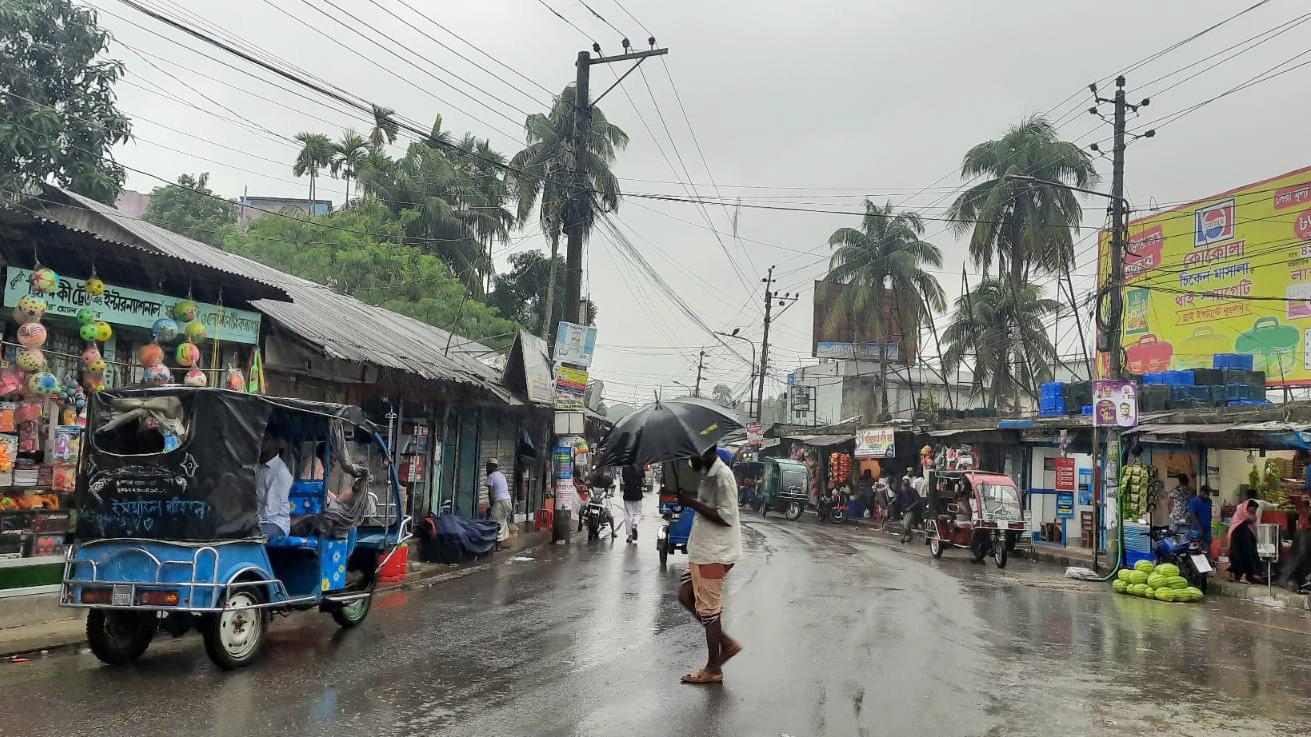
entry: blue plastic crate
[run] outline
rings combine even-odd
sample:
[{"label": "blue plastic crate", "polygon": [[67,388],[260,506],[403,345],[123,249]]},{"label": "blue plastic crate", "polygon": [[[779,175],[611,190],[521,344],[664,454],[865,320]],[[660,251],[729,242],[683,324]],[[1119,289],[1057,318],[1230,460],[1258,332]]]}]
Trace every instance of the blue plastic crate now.
[{"label": "blue plastic crate", "polygon": [[1084,405],[1081,409],[1081,415],[1093,415],[1093,405]]},{"label": "blue plastic crate", "polygon": [[1251,406],[1268,405],[1272,403],[1269,400],[1261,399],[1232,399],[1225,402],[1229,406]]},{"label": "blue plastic crate", "polygon": [[1230,353],[1223,354],[1214,354],[1213,361],[1213,368],[1220,369],[1233,369],[1247,371],[1252,371],[1254,366],[1254,359],[1252,354]]},{"label": "blue plastic crate", "polygon": [[1145,553],[1126,549],[1124,567],[1132,569],[1137,562],[1144,560],[1151,562],[1155,560],[1154,556],[1151,552]]},{"label": "blue plastic crate", "polygon": [[1264,385],[1242,384],[1230,384],[1225,386],[1225,400],[1264,400],[1266,392]]},{"label": "blue plastic crate", "polygon": [[1152,372],[1143,374],[1142,381],[1141,383],[1145,385],[1155,385],[1166,384],[1164,373],[1166,372]]},{"label": "blue plastic crate", "polygon": [[1212,386],[1206,385],[1202,386],[1182,385],[1175,384],[1172,388],[1172,399],[1179,401],[1189,401],[1209,403],[1215,400]]}]

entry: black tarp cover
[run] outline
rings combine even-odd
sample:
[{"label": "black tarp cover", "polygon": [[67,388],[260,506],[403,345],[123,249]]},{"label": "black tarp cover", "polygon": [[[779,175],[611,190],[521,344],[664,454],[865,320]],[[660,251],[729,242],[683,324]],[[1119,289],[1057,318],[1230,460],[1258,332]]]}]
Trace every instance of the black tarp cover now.
[{"label": "black tarp cover", "polygon": [[[204,388],[166,387],[107,391],[93,396],[77,489],[77,537],[81,540],[118,537],[139,537],[165,540],[200,541],[249,538],[260,534],[255,481],[261,441],[271,418],[284,438],[327,438],[330,424],[334,418],[373,433],[374,427],[357,407]],[[120,454],[108,434],[99,431],[128,405],[139,404],[141,400],[164,400],[181,407],[186,434],[174,450],[139,455]]]}]

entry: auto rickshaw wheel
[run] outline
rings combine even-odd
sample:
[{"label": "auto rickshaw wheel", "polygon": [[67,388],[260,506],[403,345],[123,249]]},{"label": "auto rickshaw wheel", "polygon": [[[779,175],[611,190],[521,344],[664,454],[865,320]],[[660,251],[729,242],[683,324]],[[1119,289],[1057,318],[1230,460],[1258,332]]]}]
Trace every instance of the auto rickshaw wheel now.
[{"label": "auto rickshaw wheel", "polygon": [[929,539],[930,554],[936,559],[940,559],[944,552],[944,547],[940,538],[934,536]]},{"label": "auto rickshaw wheel", "polygon": [[975,533],[971,541],[971,551],[976,562],[981,562],[986,559],[990,551],[990,546],[989,541],[985,534],[981,533]]},{"label": "auto rickshaw wheel", "polygon": [[992,550],[994,561],[999,569],[1004,569],[1008,560],[1008,547],[1005,540],[1000,538],[993,541]]},{"label": "auto rickshaw wheel", "polygon": [[661,568],[664,568],[667,564],[668,552],[668,543],[662,539],[657,539],[657,546]]},{"label": "auto rickshaw wheel", "polygon": [[786,519],[794,521],[800,518],[804,511],[804,507],[798,502],[794,501],[789,503],[785,513]]},{"label": "auto rickshaw wheel", "polygon": [[258,657],[269,626],[269,611],[264,608],[248,608],[261,604],[263,598],[255,588],[234,589],[227,597],[225,611],[208,616],[201,628],[204,639],[206,652],[216,665],[225,670],[230,670],[248,665]]},{"label": "auto rickshaw wheel", "polygon": [[88,612],[86,623],[86,633],[91,651],[103,662],[110,665],[123,665],[140,657],[146,650],[154,637],[158,624],[158,618],[154,611],[146,612],[112,611],[93,609]]},{"label": "auto rickshaw wheel", "polygon": [[371,592],[368,595],[352,601],[334,605],[330,610],[333,620],[342,628],[354,627],[364,621],[370,610],[373,596]]}]

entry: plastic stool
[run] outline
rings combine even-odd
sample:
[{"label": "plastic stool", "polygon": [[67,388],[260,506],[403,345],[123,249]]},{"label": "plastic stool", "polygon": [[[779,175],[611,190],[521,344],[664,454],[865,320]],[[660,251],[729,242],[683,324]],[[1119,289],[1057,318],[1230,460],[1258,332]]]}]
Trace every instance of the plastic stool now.
[{"label": "plastic stool", "polygon": [[534,526],[534,531],[539,531],[552,529],[554,522],[554,509],[541,509],[536,512]]}]

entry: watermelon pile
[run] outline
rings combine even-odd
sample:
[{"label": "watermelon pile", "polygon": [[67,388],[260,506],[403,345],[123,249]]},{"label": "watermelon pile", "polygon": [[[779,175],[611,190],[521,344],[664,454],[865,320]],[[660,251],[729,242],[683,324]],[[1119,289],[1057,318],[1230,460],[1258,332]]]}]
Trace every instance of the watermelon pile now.
[{"label": "watermelon pile", "polygon": [[1132,569],[1120,569],[1111,584],[1117,593],[1170,602],[1198,602],[1203,600],[1204,596],[1201,590],[1188,584],[1187,580],[1181,576],[1177,566],[1168,563],[1156,565],[1149,561],[1138,561]]}]

